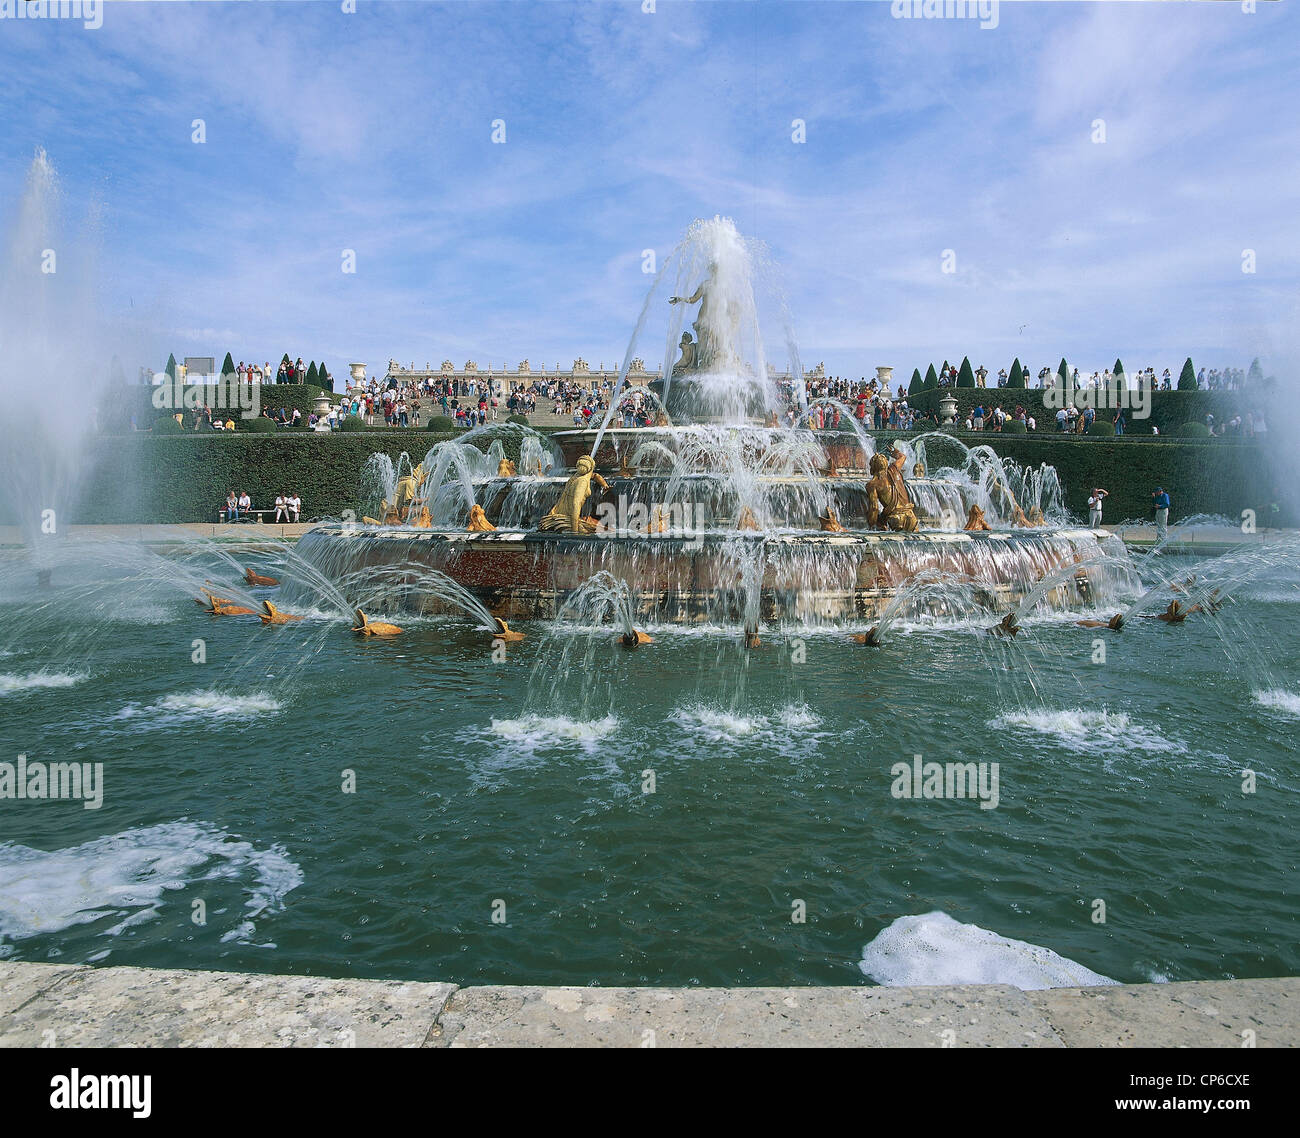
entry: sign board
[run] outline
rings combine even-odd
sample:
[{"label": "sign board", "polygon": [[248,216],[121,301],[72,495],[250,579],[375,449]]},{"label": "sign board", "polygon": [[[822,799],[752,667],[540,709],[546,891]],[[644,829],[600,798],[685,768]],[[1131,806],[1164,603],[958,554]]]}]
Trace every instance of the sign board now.
[{"label": "sign board", "polygon": [[187,381],[200,377],[210,377],[216,375],[216,362],[214,357],[187,357],[184,360]]}]

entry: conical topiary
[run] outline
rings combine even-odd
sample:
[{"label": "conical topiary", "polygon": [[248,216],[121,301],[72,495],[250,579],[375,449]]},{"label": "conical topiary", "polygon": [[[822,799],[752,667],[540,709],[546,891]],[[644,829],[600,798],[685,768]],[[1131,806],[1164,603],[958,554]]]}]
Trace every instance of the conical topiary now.
[{"label": "conical topiary", "polygon": [[306,383],[314,386],[318,385],[318,377],[317,368],[314,360],[309,363],[306,375]]},{"label": "conical topiary", "polygon": [[936,389],[939,385],[939,380],[934,365],[931,363],[928,368],[925,378],[924,385],[925,389]]},{"label": "conical topiary", "polygon": [[229,350],[225,356],[222,366],[221,373],[222,377],[232,376],[236,374],[236,368]]},{"label": "conical topiary", "polygon": [[915,368],[908,387],[908,394],[913,395],[918,393],[923,389],[924,381],[918,368]]},{"label": "conical topiary", "polygon": [[1255,385],[1263,381],[1264,377],[1259,358],[1257,356],[1252,362],[1248,370],[1247,379],[1248,384]]},{"label": "conical topiary", "polygon": [[1026,384],[1022,366],[1018,358],[1013,361],[1013,365],[1008,378],[1007,386],[1014,388],[1025,388]]},{"label": "conical topiary", "polygon": [[1117,359],[1113,368],[1114,382],[1117,390],[1122,390],[1126,388],[1126,379],[1121,359]]},{"label": "conical topiary", "polygon": [[1192,361],[1189,356],[1185,361],[1180,374],[1177,385],[1177,390],[1196,390],[1198,386]]},{"label": "conical topiary", "polygon": [[956,386],[960,388],[973,388],[975,385],[974,375],[968,357],[964,357],[959,370]]},{"label": "conical topiary", "polygon": [[169,354],[169,356],[165,370],[165,374],[174,381],[176,379],[177,365],[174,354]]}]

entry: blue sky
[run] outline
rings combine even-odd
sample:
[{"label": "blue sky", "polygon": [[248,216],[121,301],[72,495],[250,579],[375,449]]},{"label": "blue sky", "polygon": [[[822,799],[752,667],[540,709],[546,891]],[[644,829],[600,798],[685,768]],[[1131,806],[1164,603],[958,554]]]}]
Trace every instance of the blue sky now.
[{"label": "blue sky", "polygon": [[[44,146],[59,173],[70,229],[91,215],[105,305],[145,328],[153,367],[172,352],[275,360],[284,352],[325,360],[339,377],[349,361],[492,363],[620,362],[651,279],[642,273],[642,249],[665,256],[694,217],[722,214],[768,244],[783,273],[803,362],[854,376],[882,363],[905,370],[965,354],[995,371],[1017,355],[1034,368],[1065,356],[1089,371],[1122,356],[1127,366],[1234,365],[1294,358],[1300,262],[1300,23],[1290,0],[1245,13],[1239,4],[1002,2],[995,29],[971,19],[894,19],[889,2],[793,3],[594,3],[368,3],[265,2],[108,4],[98,31],[67,21],[0,20],[0,208],[14,205],[35,149]],[[653,327],[642,354],[657,365],[663,336]],[[342,250],[356,250],[357,273],[342,273]],[[506,143],[492,143],[492,120],[506,120]],[[792,142],[792,120],[806,121],[806,143]],[[1245,249],[1255,250],[1256,273],[1241,272]],[[956,273],[941,272],[944,249],[955,252]],[[190,141],[201,117],[208,141]]]}]

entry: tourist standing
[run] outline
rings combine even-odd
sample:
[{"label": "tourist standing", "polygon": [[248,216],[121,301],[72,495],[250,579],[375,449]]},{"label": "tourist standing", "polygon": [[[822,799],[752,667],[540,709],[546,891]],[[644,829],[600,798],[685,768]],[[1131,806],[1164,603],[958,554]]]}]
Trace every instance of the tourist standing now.
[{"label": "tourist standing", "polygon": [[1102,520],[1103,501],[1109,492],[1100,488],[1094,488],[1088,500],[1090,528],[1096,529],[1100,527]]},{"label": "tourist standing", "polygon": [[1171,503],[1169,494],[1162,487],[1158,487],[1152,495],[1155,509],[1155,519],[1157,542],[1164,542],[1167,537],[1167,531],[1168,517]]}]

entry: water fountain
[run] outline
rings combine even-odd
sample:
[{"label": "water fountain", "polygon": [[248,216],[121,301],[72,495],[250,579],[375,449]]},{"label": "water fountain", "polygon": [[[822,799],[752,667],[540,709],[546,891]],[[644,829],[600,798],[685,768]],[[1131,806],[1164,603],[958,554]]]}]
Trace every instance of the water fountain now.
[{"label": "water fountain", "polygon": [[[445,573],[475,595],[496,617],[553,618],[573,592],[601,572],[627,583],[635,616],[660,621],[741,622],[754,634],[758,623],[784,620],[857,621],[880,616],[919,573],[971,581],[970,590],[990,611],[1014,609],[1051,573],[1062,582],[1040,594],[1063,605],[1077,599],[1088,572],[1070,573],[1068,567],[1126,558],[1121,541],[1105,531],[1071,528],[1066,522],[1054,470],[1023,470],[986,447],[968,449],[947,434],[934,433],[879,451],[874,439],[840,403],[842,430],[782,426],[783,398],[768,366],[759,319],[762,252],[723,218],[693,223],[655,281],[631,341],[609,411],[599,429],[565,430],[551,436],[568,474],[552,477],[538,459],[549,447],[535,433],[521,427],[517,471],[474,433],[430,451],[403,499],[396,486],[403,471],[381,458],[370,476],[401,509],[366,525],[326,524],[303,536],[299,551],[331,577],[415,562]],[[654,300],[666,301],[668,341],[681,355],[649,389],[660,410],[656,427],[612,426],[639,338],[657,310]],[[406,603],[439,612],[438,592],[406,591]],[[989,528],[962,527],[977,505]],[[1111,575],[1094,573],[1094,594]],[[941,467],[926,475],[927,452]],[[696,304],[689,330],[681,327]]]}]

